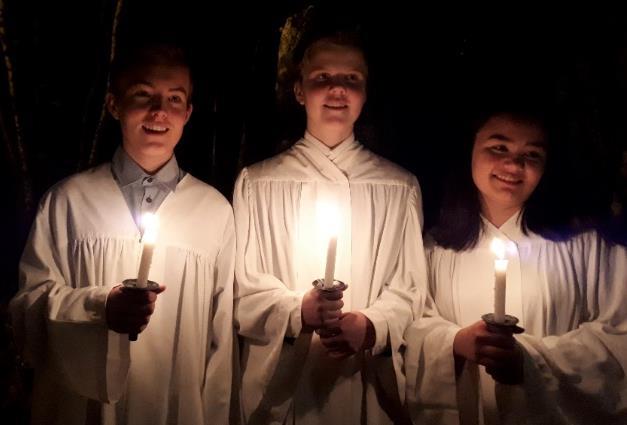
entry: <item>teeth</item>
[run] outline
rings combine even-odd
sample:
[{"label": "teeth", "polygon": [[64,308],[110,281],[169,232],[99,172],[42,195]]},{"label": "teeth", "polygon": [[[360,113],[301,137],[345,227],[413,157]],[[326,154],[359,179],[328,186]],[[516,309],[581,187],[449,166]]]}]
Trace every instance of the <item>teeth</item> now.
[{"label": "teeth", "polygon": [[498,179],[503,180],[509,182],[516,183],[520,181],[519,179],[514,178],[510,176],[495,174],[495,175]]},{"label": "teeth", "polygon": [[163,132],[167,131],[167,127],[166,127],[155,125],[144,124],[143,126],[147,129],[152,131],[156,131]]}]

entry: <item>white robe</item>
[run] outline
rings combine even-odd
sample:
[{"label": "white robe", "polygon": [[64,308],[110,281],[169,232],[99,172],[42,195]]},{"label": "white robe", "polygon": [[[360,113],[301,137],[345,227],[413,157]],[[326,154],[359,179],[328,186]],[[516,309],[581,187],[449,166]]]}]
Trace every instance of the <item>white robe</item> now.
[{"label": "white robe", "polygon": [[42,201],[20,264],[20,290],[11,303],[12,319],[18,341],[24,346],[25,356],[35,366],[32,423],[73,425],[82,424],[223,424],[228,422],[231,390],[233,342],[232,298],[235,240],[232,211],[228,203],[217,191],[187,174],[158,209],[160,227],[149,278],[167,286],[166,291],[159,295],[154,313],[146,330],[139,335],[138,341],[129,344],[128,335],[109,331],[105,322],[105,300],[111,288],[126,279],[136,277],[141,253],[140,234],[120,190],[112,176],[109,163],[66,179],[49,191]]},{"label": "white robe", "polygon": [[[516,214],[498,229],[484,219],[485,230],[474,250],[459,252],[435,246],[427,249],[430,277],[430,289],[424,317],[413,324],[406,333],[408,348],[406,353],[407,397],[411,415],[416,424],[500,423],[575,424],[627,424],[627,252],[623,246],[609,247],[595,232],[585,233],[564,242],[553,242],[534,234],[524,235]],[[524,353],[524,384],[515,386],[496,384],[482,368],[469,361],[456,383],[452,342],[458,330],[479,320],[482,314],[493,311],[494,255],[489,248],[494,236],[509,242],[507,281],[506,312],[519,318],[526,333],[515,336]]]},{"label": "white robe", "polygon": [[[388,415],[398,416],[404,395],[404,378],[402,358],[404,330],[421,310],[420,286],[426,288],[426,268],[421,236],[422,211],[420,190],[415,176],[373,153],[351,138],[331,150],[309,135],[284,153],[243,170],[236,183],[234,201],[237,241],[235,319],[242,342],[242,401],[244,417],[248,423],[351,424],[379,424],[392,423]],[[341,215],[335,278],[349,284],[344,296],[344,312],[361,311],[372,321],[377,336],[374,348],[339,362],[328,357],[316,334],[301,332],[301,305],[303,294],[310,289],[315,279],[324,277],[327,242],[316,222],[316,208],[319,201],[334,203]]]}]

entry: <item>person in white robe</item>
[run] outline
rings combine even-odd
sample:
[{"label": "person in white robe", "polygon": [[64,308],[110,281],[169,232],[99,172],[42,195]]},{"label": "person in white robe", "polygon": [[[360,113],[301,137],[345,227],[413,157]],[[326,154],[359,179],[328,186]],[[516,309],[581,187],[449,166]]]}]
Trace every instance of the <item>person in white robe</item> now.
[{"label": "person in white robe", "polygon": [[[627,302],[627,253],[624,247],[607,243],[593,231],[583,231],[560,240],[552,240],[533,228],[532,206],[528,201],[543,175],[547,156],[546,135],[537,118],[507,112],[490,115],[476,134],[472,154],[472,171],[461,177],[472,183],[478,197],[477,208],[460,194],[465,189],[458,184],[455,196],[464,210],[466,224],[476,218],[477,227],[454,224],[455,214],[443,217],[439,225],[449,226],[445,233],[436,233],[428,245],[429,288],[424,316],[412,324],[406,334],[407,399],[411,418],[415,424],[562,424],[627,423]],[[506,313],[517,317],[524,333],[517,335],[498,335],[487,330],[480,316],[494,311],[495,255],[489,247],[495,237],[507,244]],[[515,385],[503,383],[503,372],[521,372]],[[541,218],[551,215],[548,205],[540,206]],[[474,229],[459,237],[463,227]]]},{"label": "person in white robe", "polygon": [[[301,69],[302,77],[295,85],[296,99],[306,108],[307,130],[303,138],[282,154],[244,169],[236,181],[234,204],[237,240],[235,306],[235,324],[241,338],[241,399],[244,421],[250,424],[365,424],[389,424],[403,420],[402,404],[404,399],[403,332],[421,310],[420,288],[427,280],[421,235],[422,217],[420,190],[416,178],[400,167],[372,153],[354,138],[353,127],[365,100],[365,82],[367,70],[362,52],[358,47],[328,37],[312,43],[306,52]],[[339,303],[325,301],[312,286],[312,281],[324,277],[328,242],[324,226],[319,225],[317,215],[321,204],[334,204],[339,216],[335,278],[349,285]],[[332,322],[341,329],[340,335],[328,336],[322,330]]]},{"label": "person in white robe", "polygon": [[[43,197],[20,263],[20,290],[11,302],[12,324],[25,358],[34,368],[32,423],[69,424],[222,424],[229,423],[233,353],[232,299],[235,239],[232,209],[221,193],[179,169],[172,152],[191,113],[191,86],[189,70],[179,49],[158,44],[135,51],[129,62],[121,64],[107,100],[110,112],[121,124],[123,141],[112,162],[78,174],[58,183]],[[137,219],[143,211],[154,211],[160,223],[148,278],[161,286],[154,292],[132,292],[119,285],[126,279],[137,278],[142,246],[142,232]],[[128,333],[139,333],[138,341],[130,342]]]}]

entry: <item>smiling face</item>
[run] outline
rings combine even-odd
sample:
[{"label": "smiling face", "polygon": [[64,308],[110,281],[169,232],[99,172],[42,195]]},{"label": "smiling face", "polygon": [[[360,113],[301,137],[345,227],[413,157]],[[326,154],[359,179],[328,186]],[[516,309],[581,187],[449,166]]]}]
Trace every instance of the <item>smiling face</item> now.
[{"label": "smiling face", "polygon": [[305,107],[307,116],[307,130],[313,135],[331,147],[344,140],[352,134],[354,125],[360,114],[366,99],[366,86],[367,68],[363,54],[357,48],[335,44],[329,41],[322,40],[313,44],[308,50],[301,68],[301,80],[296,83],[294,89],[296,100]]},{"label": "smiling face", "polygon": [[107,105],[112,116],[120,121],[123,148],[135,162],[148,172],[153,172],[162,166],[172,157],[174,149],[182,135],[183,129],[191,114],[192,107],[188,100],[191,93],[191,83],[189,70],[184,66],[159,64],[161,65],[146,65],[134,68],[123,78],[117,95],[107,94]]},{"label": "smiling face", "polygon": [[537,186],[544,172],[546,157],[546,134],[539,124],[504,114],[500,114],[491,117],[476,133],[472,155],[472,178],[479,192],[482,212],[487,218],[496,217],[496,222],[503,222],[521,209]]}]

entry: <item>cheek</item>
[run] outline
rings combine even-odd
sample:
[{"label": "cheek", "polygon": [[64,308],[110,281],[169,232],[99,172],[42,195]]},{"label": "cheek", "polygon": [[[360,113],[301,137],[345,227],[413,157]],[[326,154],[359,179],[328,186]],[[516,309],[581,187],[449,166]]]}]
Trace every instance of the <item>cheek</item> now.
[{"label": "cheek", "polygon": [[185,120],[187,117],[187,110],[185,106],[173,106],[168,109],[168,115],[172,118],[170,119],[174,118],[178,120]]},{"label": "cheek", "polygon": [[485,158],[482,158],[478,152],[473,151],[472,155],[471,164],[471,169],[472,177],[476,185],[480,180],[485,179],[484,173],[485,175]]},{"label": "cheek", "polygon": [[535,166],[527,166],[527,180],[532,191],[536,188],[540,181],[543,175],[544,167],[540,165]]}]

